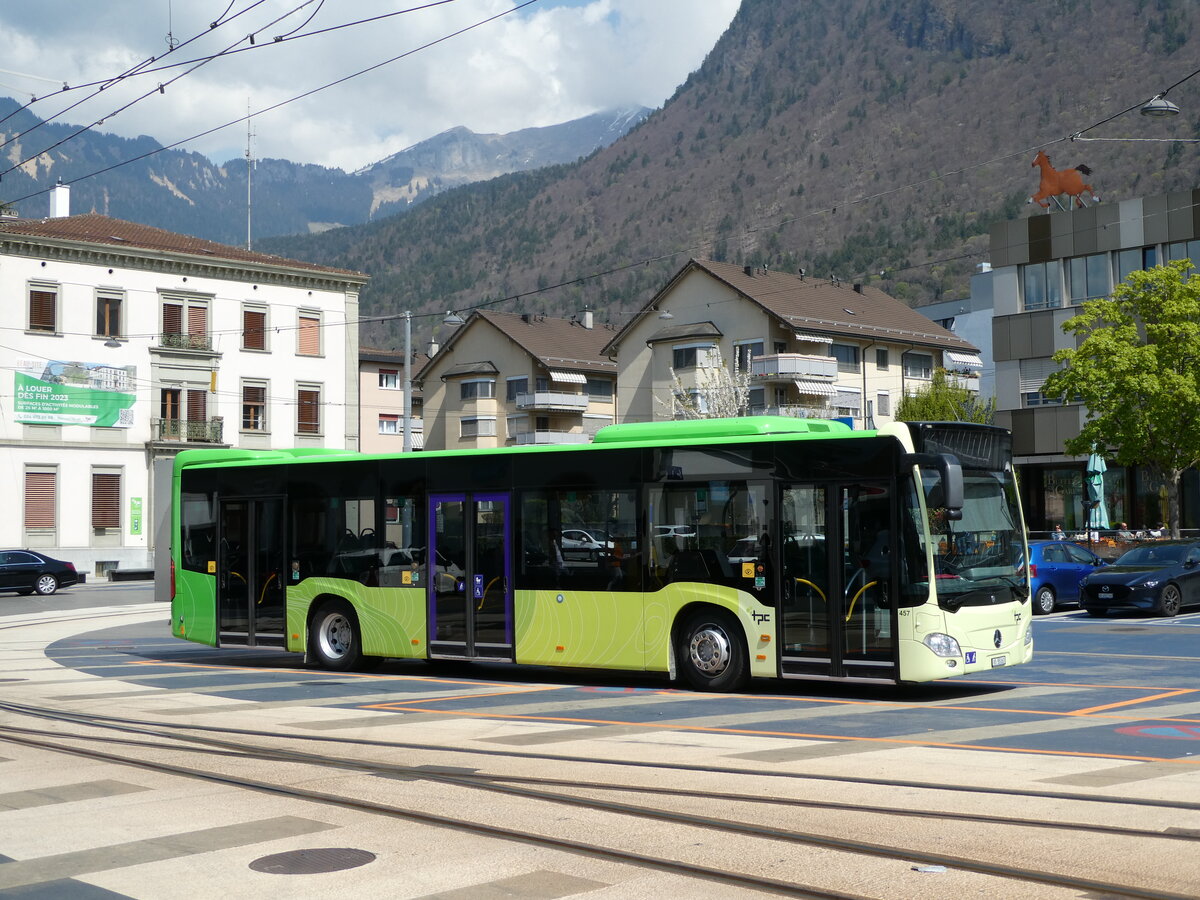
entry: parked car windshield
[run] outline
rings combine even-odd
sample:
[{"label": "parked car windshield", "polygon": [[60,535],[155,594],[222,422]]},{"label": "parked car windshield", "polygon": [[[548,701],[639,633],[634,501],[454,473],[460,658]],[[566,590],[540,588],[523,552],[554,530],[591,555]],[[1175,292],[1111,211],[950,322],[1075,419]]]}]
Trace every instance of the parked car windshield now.
[{"label": "parked car windshield", "polygon": [[1147,545],[1133,548],[1122,555],[1115,561],[1114,565],[1146,568],[1153,567],[1162,567],[1181,564],[1188,549],[1187,545]]}]

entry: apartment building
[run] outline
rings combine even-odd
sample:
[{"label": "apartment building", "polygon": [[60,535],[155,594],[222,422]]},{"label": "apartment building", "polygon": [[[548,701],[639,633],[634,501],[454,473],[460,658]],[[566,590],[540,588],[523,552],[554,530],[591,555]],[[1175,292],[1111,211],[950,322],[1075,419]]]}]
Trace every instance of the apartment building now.
[{"label": "apartment building", "polygon": [[376,453],[404,452],[405,384],[413,391],[408,426],[410,451],[423,449],[423,405],[421,393],[412,390],[411,379],[415,371],[428,362],[428,357],[422,355],[410,361],[405,359],[404,351],[359,347],[359,366],[360,448],[363,452]]},{"label": "apartment building", "polygon": [[936,367],[958,370],[967,384],[977,391],[980,362],[978,348],[874,287],[693,258],[602,349],[618,361],[618,405],[621,421],[649,421],[673,416],[672,396],[679,390],[699,394],[710,369],[719,364],[750,374],[750,412],[845,419],[860,429],[890,422],[901,397],[928,384]]},{"label": "apartment building", "polygon": [[616,364],[600,352],[613,334],[609,326],[596,327],[590,310],[573,319],[527,314],[521,315],[482,310],[474,312],[417,374],[416,381],[422,390],[425,427],[424,446],[428,449],[457,449],[557,443],[587,443],[596,430],[616,420]]},{"label": "apartment building", "polygon": [[[991,280],[994,301],[993,348],[996,367],[997,421],[1013,431],[1014,452],[1028,526],[1034,531],[1049,531],[1056,523],[1068,530],[1084,530],[1087,522],[1082,504],[1085,459],[1064,455],[1064,442],[1079,433],[1087,410],[1080,404],[1055,402],[1041,393],[1042,384],[1056,366],[1051,357],[1057,350],[1074,346],[1075,335],[1062,332],[1063,325],[1086,299],[1105,296],[1132,271],[1153,267],[1161,262],[1186,258],[1200,263],[1200,189],[1131,199],[1079,209],[1034,215],[994,226],[990,232]],[[1167,520],[1163,479],[1144,467],[1109,467],[1103,478],[1108,521],[1151,527]],[[1181,499],[1184,528],[1200,528],[1200,481],[1194,471],[1185,474]]]},{"label": "apartment building", "polygon": [[365,275],[252,252],[90,213],[42,219],[0,218],[0,289],[10,301],[0,306],[0,333],[6,381],[0,391],[0,477],[11,488],[9,514],[0,521],[0,547],[31,547],[71,561],[81,572],[99,575],[112,568],[149,568],[154,550],[151,523],[165,511],[165,498],[155,495],[150,473],[155,463],[190,447],[291,447],[358,448],[358,297]]}]

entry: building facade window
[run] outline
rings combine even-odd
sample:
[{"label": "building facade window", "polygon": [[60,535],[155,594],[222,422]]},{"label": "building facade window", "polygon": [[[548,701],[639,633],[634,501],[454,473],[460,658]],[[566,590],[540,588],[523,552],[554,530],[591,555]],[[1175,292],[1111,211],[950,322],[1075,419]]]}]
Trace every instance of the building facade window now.
[{"label": "building facade window", "polygon": [[604,402],[611,401],[613,394],[613,380],[605,378],[589,378],[585,381],[585,393],[592,399]]},{"label": "building facade window", "polygon": [[888,370],[890,362],[889,357],[889,350],[886,348],[876,348],[876,369],[883,371]]},{"label": "building facade window", "polygon": [[266,338],[267,334],[267,307],[255,305],[244,305],[242,311],[242,349],[246,350],[261,351],[267,350]]},{"label": "building facade window", "polygon": [[1023,265],[1019,267],[1019,277],[1023,307],[1025,311],[1062,307],[1061,267],[1058,260],[1049,262]]},{"label": "building facade window", "polygon": [[518,376],[506,378],[506,398],[507,402],[515,402],[519,395],[528,393],[528,376]]},{"label": "building facade window", "polygon": [[876,412],[880,415],[887,416],[891,416],[891,400],[889,392],[878,392],[876,402]]},{"label": "building facade window", "polygon": [[1173,261],[1186,258],[1191,261],[1194,269],[1200,269],[1200,239],[1187,241],[1174,242],[1167,245],[1166,250],[1167,261]]},{"label": "building facade window", "polygon": [[1058,370],[1058,365],[1050,358],[1028,358],[1019,361],[1019,386],[1023,407],[1033,407],[1049,405],[1061,405],[1061,400],[1046,398],[1041,392],[1045,380],[1054,372]]},{"label": "building facade window", "polygon": [[316,311],[299,311],[297,325],[297,355],[310,356],[321,356],[321,313]]},{"label": "building facade window", "polygon": [[712,343],[676,345],[672,350],[672,366],[675,370],[702,367],[711,367],[716,349]]},{"label": "building facade window", "polygon": [[296,430],[299,435],[315,435],[321,433],[321,388],[317,385],[297,385],[297,409]]},{"label": "building facade window", "polygon": [[121,316],[123,301],[123,295],[118,292],[103,292],[96,295],[96,318],[95,337],[116,338],[122,337],[122,321]]},{"label": "building facade window", "polygon": [[739,373],[750,373],[752,359],[764,355],[764,344],[763,340],[738,342],[734,345],[735,359],[735,370]]},{"label": "building facade window", "polygon": [[460,400],[490,399],[495,397],[495,379],[479,379],[460,382]]},{"label": "building facade window", "polygon": [[907,352],[902,355],[903,373],[906,378],[928,379],[932,378],[933,368],[933,359],[930,354]]},{"label": "building facade window", "polygon": [[401,383],[399,370],[395,369],[381,369],[378,372],[378,388],[386,390],[397,390],[401,389]]},{"label": "building facade window", "polygon": [[24,474],[24,527],[27,532],[52,532],[56,527],[56,492],[57,470],[52,467],[27,467]]},{"label": "building facade window", "polygon": [[862,401],[861,392],[856,389],[845,388],[839,386],[833,402],[838,416],[857,416],[861,415]]},{"label": "building facade window", "polygon": [[467,417],[460,420],[460,437],[467,438],[490,436],[496,436],[496,417]]},{"label": "building facade window", "polygon": [[1071,304],[1077,305],[1091,299],[1107,296],[1111,290],[1109,261],[1107,253],[1101,253],[1067,259],[1068,289]]},{"label": "building facade window", "polygon": [[[1115,283],[1122,283],[1132,272],[1152,268],[1157,265],[1158,254],[1156,247],[1146,247],[1142,248],[1134,248],[1118,251],[1115,255]],[[1199,246],[1200,242],[1196,242]]]},{"label": "building facade window", "polygon": [[28,292],[28,330],[34,332],[57,333],[58,327],[58,286],[44,285],[30,285]]},{"label": "building facade window", "polygon": [[378,434],[395,435],[401,433],[400,422],[400,416],[393,414],[380,414],[378,417]]},{"label": "building facade window", "polygon": [[748,395],[748,405],[750,413],[760,413],[766,408],[766,389],[762,387],[749,388]]},{"label": "building facade window", "polygon": [[837,359],[837,367],[839,372],[848,373],[859,373],[861,364],[860,359],[861,352],[858,346],[843,344],[830,344],[830,355]]},{"label": "building facade window", "polygon": [[91,509],[91,524],[95,534],[109,534],[119,532],[121,524],[121,472],[108,469],[97,469],[92,471]]},{"label": "building facade window", "polygon": [[162,321],[161,344],[165,347],[199,350],[211,350],[208,321],[208,300],[199,298],[164,298],[161,309]]},{"label": "building facade window", "polygon": [[264,432],[268,429],[265,416],[266,408],[267,384],[263,382],[245,382],[242,386],[242,431]]}]

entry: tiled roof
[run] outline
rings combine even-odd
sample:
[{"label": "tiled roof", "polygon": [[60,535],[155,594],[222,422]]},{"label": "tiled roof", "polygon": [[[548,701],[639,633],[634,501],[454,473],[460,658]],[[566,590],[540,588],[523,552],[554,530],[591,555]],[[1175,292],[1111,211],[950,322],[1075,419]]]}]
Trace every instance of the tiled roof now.
[{"label": "tiled roof", "polygon": [[722,282],[796,331],[836,339],[852,338],[910,344],[929,348],[978,352],[976,347],[879,289],[823,279],[803,278],[794,274],[744,267],[740,265],[693,259],[681,270],[609,344],[610,353],[627,330],[662,302],[689,271],[700,270]]},{"label": "tiled roof", "polygon": [[586,328],[576,320],[536,315],[521,315],[490,311],[478,311],[479,316],[515,342],[540,363],[550,369],[615,374],[617,364],[600,352],[613,336],[613,332],[606,326]]},{"label": "tiled roof", "polygon": [[38,219],[0,218],[0,237],[7,234],[54,240],[103,245],[115,248],[132,248],[184,255],[206,260],[294,269],[364,281],[368,276],[354,271],[329,267],[257,252],[93,213],[66,217]]}]

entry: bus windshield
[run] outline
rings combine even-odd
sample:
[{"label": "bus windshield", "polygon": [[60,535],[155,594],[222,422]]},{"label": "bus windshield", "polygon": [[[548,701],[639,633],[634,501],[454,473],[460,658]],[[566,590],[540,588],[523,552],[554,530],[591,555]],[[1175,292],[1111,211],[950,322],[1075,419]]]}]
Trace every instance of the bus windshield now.
[{"label": "bus windshield", "polygon": [[964,498],[961,519],[950,519],[940,503],[942,489],[939,473],[922,467],[922,482],[928,513],[928,538],[933,544],[936,590],[939,606],[950,611],[965,606],[989,605],[1027,599],[1027,585],[1023,575],[1024,543],[1015,482],[1010,470],[963,470]]}]

